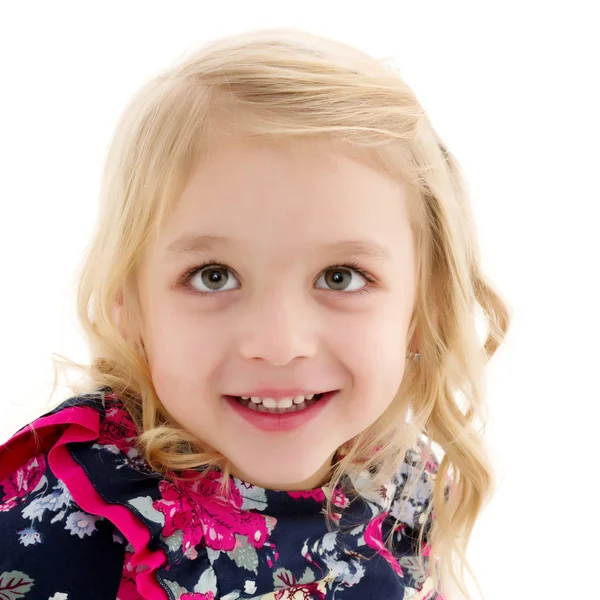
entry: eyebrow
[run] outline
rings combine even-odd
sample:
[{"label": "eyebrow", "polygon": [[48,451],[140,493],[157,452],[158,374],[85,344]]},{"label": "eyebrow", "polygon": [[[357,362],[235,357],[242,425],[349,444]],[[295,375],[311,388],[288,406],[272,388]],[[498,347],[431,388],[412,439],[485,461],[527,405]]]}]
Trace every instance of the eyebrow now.
[{"label": "eyebrow", "polygon": [[[167,245],[166,252],[169,258],[176,258],[182,255],[190,255],[214,251],[223,248],[234,248],[239,247],[239,243],[232,239],[221,236],[185,234]],[[357,256],[363,256],[376,261],[384,262],[390,259],[391,255],[388,249],[374,240],[346,240],[322,245],[319,249],[323,252],[340,255]]]}]

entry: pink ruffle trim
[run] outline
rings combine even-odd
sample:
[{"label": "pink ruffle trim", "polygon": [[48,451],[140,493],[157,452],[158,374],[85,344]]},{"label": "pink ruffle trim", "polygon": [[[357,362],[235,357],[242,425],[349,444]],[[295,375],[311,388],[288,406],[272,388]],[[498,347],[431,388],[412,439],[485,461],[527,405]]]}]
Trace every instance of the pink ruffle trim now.
[{"label": "pink ruffle trim", "polygon": [[136,572],[135,579],[138,592],[145,598],[168,600],[168,596],[155,578],[155,571],[167,564],[167,557],[162,549],[152,551],[146,546],[150,540],[150,532],[142,522],[129,510],[123,506],[107,503],[95,489],[84,470],[72,457],[67,447],[68,442],[90,442],[99,438],[100,424],[100,414],[90,407],[72,407],[38,419],[19,432],[4,444],[0,445],[0,481],[2,481],[32,457],[42,452],[48,452],[48,464],[55,476],[64,482],[76,503],[86,512],[104,517],[114,524],[135,549],[130,561]]}]

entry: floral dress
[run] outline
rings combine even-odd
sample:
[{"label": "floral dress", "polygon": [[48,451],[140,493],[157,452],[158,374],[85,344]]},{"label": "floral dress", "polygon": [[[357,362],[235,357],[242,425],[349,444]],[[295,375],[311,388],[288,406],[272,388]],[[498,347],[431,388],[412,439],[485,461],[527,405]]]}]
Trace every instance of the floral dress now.
[{"label": "floral dress", "polygon": [[[136,429],[118,396],[106,387],[69,400],[22,429],[0,448],[0,600],[247,600],[251,599],[282,600],[444,600],[433,588],[427,557],[429,546],[424,542],[425,568],[421,569],[416,554],[418,529],[431,499],[438,464],[431,460],[408,503],[398,512],[402,489],[419,458],[417,449],[409,452],[395,480],[374,495],[367,492],[368,472],[352,482],[356,489],[366,491],[352,504],[340,486],[332,496],[334,528],[327,528],[323,487],[303,492],[272,491],[251,485],[231,476],[228,497],[220,494],[221,471],[209,469],[200,479],[198,471],[183,472],[181,480],[167,478],[151,469],[135,448]],[[393,534],[393,553],[383,542]],[[430,532],[432,513],[426,527]]]}]

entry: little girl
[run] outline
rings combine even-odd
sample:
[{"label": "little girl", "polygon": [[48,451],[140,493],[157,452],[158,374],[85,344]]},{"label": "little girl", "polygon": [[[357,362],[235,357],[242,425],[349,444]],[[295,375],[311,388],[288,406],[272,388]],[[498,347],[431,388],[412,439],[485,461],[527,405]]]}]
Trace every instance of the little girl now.
[{"label": "little girl", "polygon": [[[124,112],[111,145],[104,174],[98,224],[81,273],[78,312],[89,342],[91,361],[70,398],[17,433],[0,448],[0,598],[48,600],[381,599],[444,600],[453,586],[469,598],[462,576],[471,529],[493,488],[492,470],[478,422],[484,417],[484,367],[505,336],[510,318],[506,303],[482,274],[466,187],[457,162],[436,134],[414,94],[390,66],[344,44],[296,30],[266,30],[233,36],[208,44],[144,85]],[[489,333],[482,348],[474,323],[476,306],[488,317]]]}]

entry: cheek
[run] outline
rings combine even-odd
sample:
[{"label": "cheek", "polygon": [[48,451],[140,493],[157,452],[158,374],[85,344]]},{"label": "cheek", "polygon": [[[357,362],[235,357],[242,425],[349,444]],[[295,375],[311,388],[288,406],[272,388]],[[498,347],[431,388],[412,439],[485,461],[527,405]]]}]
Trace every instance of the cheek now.
[{"label": "cheek", "polygon": [[395,317],[389,312],[361,321],[360,327],[352,328],[353,335],[344,338],[340,348],[346,347],[346,361],[351,372],[355,387],[354,399],[357,404],[357,416],[360,412],[361,423],[374,422],[388,407],[394,398],[403,379],[406,363],[407,325],[402,318]]},{"label": "cheek", "polygon": [[361,315],[352,315],[342,328],[341,324],[335,334],[336,348],[343,363],[345,355],[349,367],[376,380],[381,379],[391,372],[398,374],[398,370],[404,363],[406,348],[407,325],[401,315],[397,315],[390,311],[382,311]]},{"label": "cheek", "polygon": [[200,387],[206,387],[218,359],[222,352],[218,345],[222,339],[214,328],[201,319],[183,315],[163,312],[161,316],[156,316],[151,322],[147,337],[146,348],[151,374],[157,388],[160,386],[164,393],[172,394],[171,390],[176,390],[177,394],[198,392]]}]

